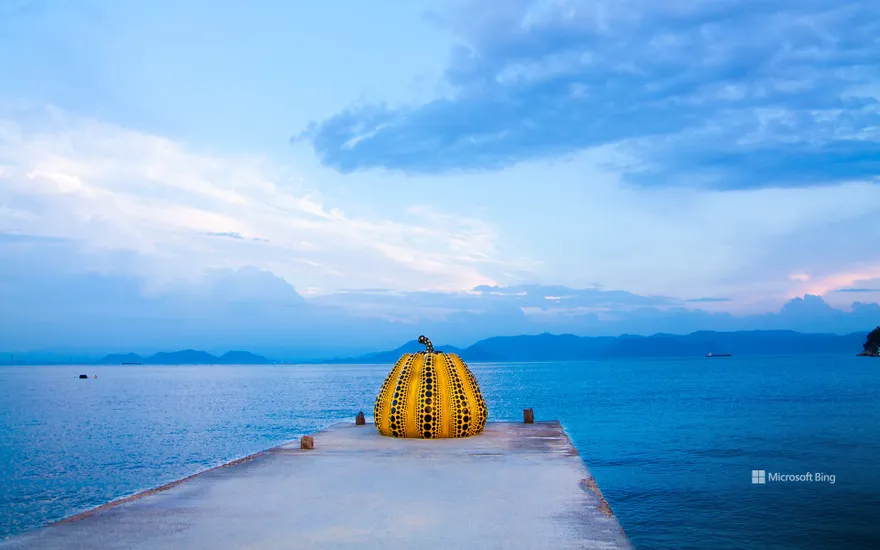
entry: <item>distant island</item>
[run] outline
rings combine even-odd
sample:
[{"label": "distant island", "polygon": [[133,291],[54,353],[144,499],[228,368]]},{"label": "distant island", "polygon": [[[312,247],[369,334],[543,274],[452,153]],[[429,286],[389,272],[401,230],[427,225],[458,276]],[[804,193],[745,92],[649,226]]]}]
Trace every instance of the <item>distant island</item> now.
[{"label": "distant island", "polygon": [[[559,335],[549,334],[494,337],[482,340],[466,348],[434,345],[436,349],[458,354],[466,362],[487,362],[566,361],[624,358],[652,358],[705,357],[710,351],[714,357],[734,354],[742,356],[825,354],[849,354],[864,339],[864,333],[853,333],[845,335],[827,334],[806,334],[793,331],[746,331],[726,332],[700,331],[685,335],[657,334],[650,336],[623,335],[615,337],[584,337],[567,334]],[[322,363],[387,363],[396,361],[402,354],[422,350],[423,346],[413,340],[394,350],[322,361]]]},{"label": "distant island", "polygon": [[172,352],[160,352],[145,358],[133,353],[119,354],[111,354],[98,361],[99,364],[127,364],[132,365],[136,364],[149,365],[233,365],[256,364],[270,364],[274,362],[262,356],[245,351],[231,351],[224,354],[219,357],[203,351],[189,349]]},{"label": "distant island", "polygon": [[[659,334],[648,336],[627,335],[594,337],[565,334],[548,334],[490,337],[463,348],[449,345],[435,345],[436,349],[457,354],[468,362],[538,362],[595,360],[621,358],[705,358],[709,352],[712,357],[731,354],[737,357],[824,354],[851,355],[854,349],[864,348],[860,356],[880,356],[880,326],[869,333],[866,341],[864,332],[843,335],[831,334],[807,334],[794,331],[744,331],[726,332],[700,331],[685,335]],[[272,359],[247,351],[230,351],[218,356],[204,351],[188,349],[143,356],[133,353],[114,353],[97,360],[78,357],[78,364],[131,365],[226,365],[295,364],[387,364],[395,362],[402,354],[421,351],[425,347],[413,340],[395,349],[337,358],[297,358],[291,353]],[[66,359],[59,360],[58,353],[49,360],[34,353],[0,354],[0,358],[11,357],[0,364],[74,364]]]},{"label": "distant island", "polygon": [[860,356],[880,357],[880,325],[869,333],[863,346],[863,351],[856,355]]}]

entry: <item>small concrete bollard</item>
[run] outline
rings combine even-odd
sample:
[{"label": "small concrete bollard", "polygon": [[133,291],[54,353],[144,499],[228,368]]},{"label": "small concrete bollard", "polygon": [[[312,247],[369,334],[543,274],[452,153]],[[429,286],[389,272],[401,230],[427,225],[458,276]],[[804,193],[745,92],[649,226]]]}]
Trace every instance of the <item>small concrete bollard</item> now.
[{"label": "small concrete bollard", "polygon": [[523,413],[524,423],[529,424],[533,424],[534,422],[534,412],[532,408],[528,408],[523,410]]},{"label": "small concrete bollard", "polygon": [[355,421],[355,425],[365,425],[365,417],[363,412],[362,411],[357,414]]},{"label": "small concrete bollard", "polygon": [[300,449],[314,449],[314,437],[307,435],[301,437],[300,444]]}]

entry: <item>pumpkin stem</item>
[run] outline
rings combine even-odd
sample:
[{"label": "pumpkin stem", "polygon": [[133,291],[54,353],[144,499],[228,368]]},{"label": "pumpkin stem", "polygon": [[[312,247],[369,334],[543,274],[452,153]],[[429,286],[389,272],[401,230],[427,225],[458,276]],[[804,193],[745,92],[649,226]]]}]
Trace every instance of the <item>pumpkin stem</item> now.
[{"label": "pumpkin stem", "polygon": [[434,349],[430,339],[423,335],[420,335],[417,342],[426,346],[426,352],[429,353],[433,353]]}]

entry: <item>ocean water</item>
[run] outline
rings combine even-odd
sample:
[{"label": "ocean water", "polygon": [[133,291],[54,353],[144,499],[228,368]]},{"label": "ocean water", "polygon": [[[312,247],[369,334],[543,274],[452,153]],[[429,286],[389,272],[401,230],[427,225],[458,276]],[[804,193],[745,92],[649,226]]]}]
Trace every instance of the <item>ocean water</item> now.
[{"label": "ocean water", "polygon": [[[537,419],[561,419],[633,543],[640,549],[791,549],[880,548],[880,359],[819,356],[813,357],[736,358],[471,365],[480,382],[493,420],[521,420],[522,408],[534,407]],[[0,536],[10,536],[110,501],[293,439],[339,420],[351,421],[359,409],[371,415],[373,400],[391,365],[212,366],[0,367]],[[792,474],[815,473],[834,475],[836,482],[752,482],[752,470]]]}]

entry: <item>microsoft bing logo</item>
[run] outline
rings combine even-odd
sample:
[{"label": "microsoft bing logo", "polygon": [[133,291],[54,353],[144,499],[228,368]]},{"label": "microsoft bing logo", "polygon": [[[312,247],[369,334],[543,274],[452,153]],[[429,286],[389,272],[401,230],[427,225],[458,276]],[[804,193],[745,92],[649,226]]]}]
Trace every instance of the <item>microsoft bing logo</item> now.
[{"label": "microsoft bing logo", "polygon": [[752,484],[766,484],[766,470],[752,470]]}]

